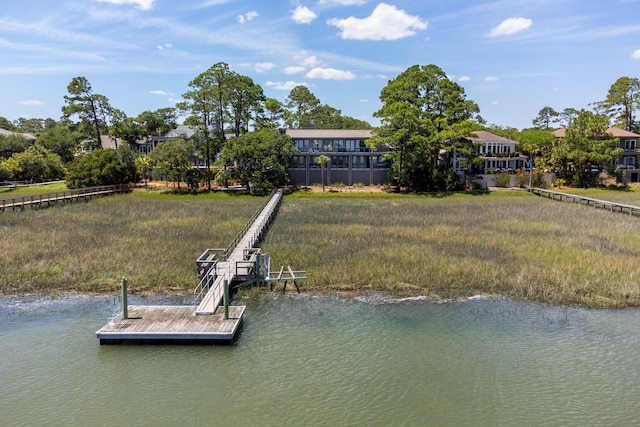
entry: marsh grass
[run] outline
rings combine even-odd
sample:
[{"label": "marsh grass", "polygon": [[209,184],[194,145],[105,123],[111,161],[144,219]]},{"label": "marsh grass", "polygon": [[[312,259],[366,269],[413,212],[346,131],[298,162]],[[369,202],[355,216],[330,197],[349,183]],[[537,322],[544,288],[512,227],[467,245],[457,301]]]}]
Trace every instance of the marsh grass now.
[{"label": "marsh grass", "polygon": [[[559,203],[524,192],[506,191],[476,194],[407,195],[390,193],[299,192],[285,197],[278,216],[261,247],[271,255],[273,269],[281,265],[306,270],[309,278],[302,289],[331,293],[389,292],[399,296],[427,295],[451,299],[485,293],[555,303],[607,307],[639,306],[640,298],[640,218],[574,204]],[[127,277],[132,292],[190,292],[196,284],[195,259],[207,248],[225,247],[265,199],[229,194],[182,195],[156,191],[137,191],[133,193],[43,209],[0,213],[0,290],[1,294],[77,292],[117,292],[121,276]]]},{"label": "marsh grass", "polygon": [[265,199],[261,198],[220,194],[178,195],[142,191],[129,194],[94,199],[90,201],[56,206],[41,210],[29,210],[0,214],[0,292],[7,294],[23,293],[90,292],[103,292],[118,289],[121,275],[127,277],[132,293],[190,291],[196,286],[195,260],[207,248],[225,247]]},{"label": "marsh grass", "polygon": [[640,219],[575,205],[558,203],[523,192],[495,192],[488,195],[448,195],[443,197],[371,193],[311,193],[287,196],[262,248],[272,256],[272,266],[288,265],[306,270],[309,279],[304,288],[328,292],[384,291],[400,295],[428,295],[446,298],[457,298],[481,293],[495,294],[546,302],[606,307],[638,306],[640,300]]}]

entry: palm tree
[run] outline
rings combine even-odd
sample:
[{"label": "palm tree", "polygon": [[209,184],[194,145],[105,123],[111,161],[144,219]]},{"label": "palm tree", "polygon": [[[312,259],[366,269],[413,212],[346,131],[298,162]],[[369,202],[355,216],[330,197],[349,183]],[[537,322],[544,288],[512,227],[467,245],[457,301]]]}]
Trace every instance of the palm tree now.
[{"label": "palm tree", "polygon": [[315,163],[321,166],[321,173],[323,193],[325,190],[325,183],[324,174],[325,166],[329,163],[330,159],[327,155],[321,155],[315,158]]},{"label": "palm tree", "polygon": [[151,163],[150,159],[146,156],[140,156],[142,157],[137,157],[135,160],[136,165],[141,173],[144,183],[145,188],[147,188],[147,175],[149,167]]}]

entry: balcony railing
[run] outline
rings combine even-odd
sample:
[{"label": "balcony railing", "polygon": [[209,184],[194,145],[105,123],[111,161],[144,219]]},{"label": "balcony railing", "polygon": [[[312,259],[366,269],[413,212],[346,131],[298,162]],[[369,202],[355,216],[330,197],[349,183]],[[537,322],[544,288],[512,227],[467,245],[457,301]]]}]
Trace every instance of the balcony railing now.
[{"label": "balcony railing", "polygon": [[367,147],[347,148],[341,147],[323,146],[325,147],[297,147],[300,153],[321,153],[328,152],[361,153],[370,152],[374,151],[371,148]]}]

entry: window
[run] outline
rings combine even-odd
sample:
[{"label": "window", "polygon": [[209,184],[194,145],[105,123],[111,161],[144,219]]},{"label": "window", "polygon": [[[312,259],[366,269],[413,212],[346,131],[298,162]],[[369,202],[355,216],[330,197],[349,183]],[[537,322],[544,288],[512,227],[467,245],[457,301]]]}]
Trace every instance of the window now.
[{"label": "window", "polygon": [[360,155],[358,156],[353,156],[352,159],[352,168],[355,169],[369,169],[370,167],[370,157],[368,156]]},{"label": "window", "polygon": [[337,156],[331,156],[331,159],[332,169],[345,169],[349,167],[348,158],[348,156],[345,156],[339,155]]},{"label": "window", "polygon": [[294,139],[294,145],[301,151],[308,151],[309,147],[309,140],[296,139],[295,141]]},{"label": "window", "polygon": [[294,155],[291,159],[291,168],[305,168],[305,162],[306,156],[298,155]]}]

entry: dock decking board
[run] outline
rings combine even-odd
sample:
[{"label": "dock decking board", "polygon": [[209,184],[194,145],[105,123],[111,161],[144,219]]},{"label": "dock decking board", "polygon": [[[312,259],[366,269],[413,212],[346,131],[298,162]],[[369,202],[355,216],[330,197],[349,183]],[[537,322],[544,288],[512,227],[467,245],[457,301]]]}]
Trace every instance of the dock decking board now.
[{"label": "dock decking board", "polygon": [[128,306],[128,319],[122,319],[122,313],[95,333],[101,341],[142,340],[195,340],[228,341],[232,340],[244,314],[245,306],[229,306],[229,320],[224,320],[224,307],[219,307],[214,314],[205,316],[196,315],[193,306]]}]

